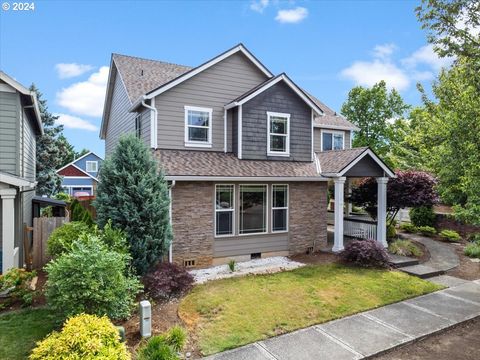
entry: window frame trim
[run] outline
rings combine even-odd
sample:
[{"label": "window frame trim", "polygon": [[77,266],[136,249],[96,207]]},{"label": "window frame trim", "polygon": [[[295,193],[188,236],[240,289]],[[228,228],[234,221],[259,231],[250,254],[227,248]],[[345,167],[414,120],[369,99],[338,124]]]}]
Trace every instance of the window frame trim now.
[{"label": "window frame trim", "polygon": [[[239,203],[238,214],[239,218],[238,225],[238,236],[251,236],[269,234],[269,209],[268,209],[270,205],[269,200],[269,184],[253,183],[249,183],[245,184],[238,184],[239,188],[238,192],[239,198]],[[265,186],[266,188],[266,197],[265,201],[266,205],[265,218],[265,231],[263,232],[249,233],[243,234],[240,232],[241,220],[241,207],[240,209],[241,203],[241,187],[244,186]]]},{"label": "window frame trim", "polygon": [[[271,220],[270,229],[271,233],[288,233],[289,231],[289,204],[290,200],[289,189],[289,184],[281,184],[274,183],[276,184],[271,184]],[[274,187],[277,186],[286,186],[287,194],[287,203],[286,201],[287,206],[285,207],[274,207]],[[273,230],[273,216],[274,210],[286,210],[286,229],[284,230]]]},{"label": "window frame trim", "polygon": [[138,113],[135,117],[135,136],[140,139],[141,139],[142,129],[141,122],[142,118],[142,114]]},{"label": "window frame trim", "polygon": [[[211,148],[212,146],[213,109],[209,108],[194,106],[186,105],[184,107],[184,147],[192,147]],[[208,131],[208,139],[206,142],[202,141],[193,141],[189,140],[189,133],[188,131],[189,127],[206,128],[205,126],[201,126],[191,125],[188,124],[188,111],[194,111],[205,112],[209,114]]]},{"label": "window frame trim", "polygon": [[[273,112],[267,111],[267,156],[271,156],[290,157],[290,120],[291,114],[285,113]],[[270,129],[271,117],[279,117],[287,119],[287,134],[279,134],[271,133]],[[282,136],[286,137],[286,151],[282,152],[274,151],[271,150],[271,142],[270,137],[273,136]]]},{"label": "window frame trim", "polygon": [[[235,184],[225,183],[216,183],[214,189],[214,238],[225,238],[237,236],[236,235],[236,188]],[[232,209],[223,210],[217,209],[216,203],[217,195],[217,187],[220,186],[225,186],[225,185],[233,187],[233,204]],[[219,235],[216,233],[217,227],[217,212],[228,212],[226,211],[232,212],[232,233],[230,234]]]},{"label": "window frame trim", "polygon": [[[320,144],[321,152],[331,151],[335,151],[334,146],[334,135],[342,135],[342,149],[337,149],[337,151],[340,150],[345,150],[345,132],[343,131],[331,130],[327,130],[321,129],[320,134]],[[324,133],[331,134],[332,136],[332,149],[330,150],[324,150],[323,147],[323,135]]]},{"label": "window frame trim", "polygon": [[[88,173],[98,173],[98,161],[92,160],[86,160],[85,167],[86,170],[84,170]],[[96,164],[96,171],[89,171],[88,169],[88,165],[94,163]]]}]

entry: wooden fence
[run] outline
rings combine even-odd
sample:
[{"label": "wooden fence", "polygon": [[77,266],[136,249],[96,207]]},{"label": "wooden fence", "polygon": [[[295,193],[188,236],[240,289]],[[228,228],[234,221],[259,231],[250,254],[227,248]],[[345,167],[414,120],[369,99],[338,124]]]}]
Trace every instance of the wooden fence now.
[{"label": "wooden fence", "polygon": [[41,269],[50,259],[47,254],[47,241],[53,231],[57,228],[68,222],[68,218],[64,217],[37,217],[33,219],[33,236],[32,245],[30,250],[32,262],[32,269]]}]

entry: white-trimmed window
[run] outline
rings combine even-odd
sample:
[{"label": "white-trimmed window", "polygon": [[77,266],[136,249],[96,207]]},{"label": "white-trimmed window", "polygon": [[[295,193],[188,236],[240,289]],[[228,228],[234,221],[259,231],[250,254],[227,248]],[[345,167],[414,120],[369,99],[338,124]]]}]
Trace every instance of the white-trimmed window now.
[{"label": "white-trimmed window", "polygon": [[322,130],[321,133],[322,151],[341,150],[345,149],[344,148],[344,132],[340,131],[328,131]]},{"label": "white-trimmed window", "polygon": [[185,106],[185,146],[194,147],[212,147],[212,108],[206,108],[190,106]]},{"label": "white-trimmed window", "polygon": [[217,184],[215,187],[215,197],[216,201],[215,206],[215,236],[229,236],[234,234],[235,202],[235,194],[234,185],[226,184]]},{"label": "white-trimmed window", "polygon": [[268,128],[267,147],[267,155],[274,156],[290,156],[290,114],[271,112],[267,112],[267,124]]},{"label": "white-trimmed window", "polygon": [[98,172],[98,161],[86,161],[86,172]]},{"label": "white-trimmed window", "polygon": [[267,233],[267,208],[268,204],[267,193],[267,185],[240,185],[240,215],[239,234],[250,234]]},{"label": "white-trimmed window", "polygon": [[288,185],[284,184],[272,184],[272,191],[272,227],[271,232],[284,232],[288,231]]}]

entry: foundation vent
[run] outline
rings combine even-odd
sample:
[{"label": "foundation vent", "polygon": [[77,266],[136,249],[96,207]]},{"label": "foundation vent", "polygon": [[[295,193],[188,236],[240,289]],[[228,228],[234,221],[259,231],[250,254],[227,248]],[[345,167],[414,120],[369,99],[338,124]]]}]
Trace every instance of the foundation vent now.
[{"label": "foundation vent", "polygon": [[251,256],[251,260],[257,259],[261,259],[261,253],[252,253]]},{"label": "foundation vent", "polygon": [[188,260],[184,260],[184,266],[187,267],[194,267],[196,262],[195,259],[186,259]]}]

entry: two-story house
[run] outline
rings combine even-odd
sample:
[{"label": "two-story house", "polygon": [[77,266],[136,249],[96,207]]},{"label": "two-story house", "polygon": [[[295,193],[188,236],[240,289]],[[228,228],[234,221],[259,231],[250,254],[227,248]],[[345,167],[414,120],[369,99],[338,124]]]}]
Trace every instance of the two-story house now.
[{"label": "two-story house", "polygon": [[97,178],[103,159],[93,152],[89,152],[57,170],[57,174],[62,177],[62,187],[64,192],[72,196],[78,197],[83,196],[95,196],[98,183]]},{"label": "two-story house", "polygon": [[23,229],[24,224],[31,226],[32,218],[32,199],[35,195],[36,143],[36,136],[43,134],[43,129],[36,94],[28,89],[0,70],[0,244],[1,260],[0,269],[4,274],[8,269],[22,265]]},{"label": "two-story house", "polygon": [[149,146],[170,183],[171,203],[171,219],[174,237],[170,250],[170,260],[188,266],[206,266],[234,259],[238,261],[269,256],[303,253],[323,247],[327,241],[327,181],[335,181],[335,251],[343,249],[343,212],[344,184],[347,177],[374,176],[379,178],[379,205],[378,240],[385,244],[385,211],[386,181],[395,174],[368,148],[351,149],[352,132],[357,128],[300,87],[285,74],[274,75],[253,54],[240,44],[196,67],[191,67],[115,54],[111,58],[110,72],[100,136],[105,142],[107,156],[113,151],[121,134],[134,133]]}]

